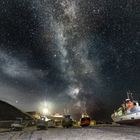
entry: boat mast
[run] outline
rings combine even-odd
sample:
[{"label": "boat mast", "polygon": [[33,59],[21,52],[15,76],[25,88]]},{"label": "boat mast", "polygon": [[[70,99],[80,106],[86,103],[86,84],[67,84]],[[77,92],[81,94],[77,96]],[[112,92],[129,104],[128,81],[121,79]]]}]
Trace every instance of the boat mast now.
[{"label": "boat mast", "polygon": [[127,92],[127,99],[131,99],[129,97],[129,92]]},{"label": "boat mast", "polygon": [[127,98],[133,101],[133,95],[132,97],[133,92],[132,94],[129,90],[129,92],[127,92]]}]

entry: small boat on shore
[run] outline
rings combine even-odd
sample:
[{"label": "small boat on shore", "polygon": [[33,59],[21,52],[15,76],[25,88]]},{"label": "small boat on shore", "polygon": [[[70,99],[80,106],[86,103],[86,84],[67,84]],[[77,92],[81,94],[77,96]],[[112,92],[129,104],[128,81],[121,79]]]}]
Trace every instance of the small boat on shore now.
[{"label": "small boat on shore", "polygon": [[91,121],[91,120],[88,114],[87,113],[83,113],[81,118],[80,121],[80,126],[84,127],[85,126],[89,126]]}]

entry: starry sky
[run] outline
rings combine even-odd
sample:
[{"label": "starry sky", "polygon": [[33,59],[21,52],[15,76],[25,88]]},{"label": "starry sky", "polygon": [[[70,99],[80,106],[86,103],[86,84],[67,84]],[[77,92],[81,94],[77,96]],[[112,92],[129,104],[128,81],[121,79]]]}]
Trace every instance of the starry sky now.
[{"label": "starry sky", "polygon": [[45,106],[49,107],[50,113],[67,111],[74,115],[86,111],[92,116],[98,119],[103,119],[110,118],[110,115],[115,108],[119,106],[129,90],[133,92],[136,99],[140,99],[140,9],[137,0],[67,0],[0,0],[0,99],[6,101],[19,108],[25,111],[37,110],[39,111]]}]

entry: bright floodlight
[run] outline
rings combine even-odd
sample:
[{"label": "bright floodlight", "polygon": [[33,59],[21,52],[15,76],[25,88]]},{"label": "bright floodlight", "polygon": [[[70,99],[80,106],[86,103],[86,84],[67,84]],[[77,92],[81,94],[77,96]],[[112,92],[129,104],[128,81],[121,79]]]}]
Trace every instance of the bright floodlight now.
[{"label": "bright floodlight", "polygon": [[49,112],[48,108],[44,108],[43,111],[43,115],[45,115],[49,114]]},{"label": "bright floodlight", "polygon": [[45,101],[41,101],[39,105],[38,104],[38,109],[41,114],[45,116],[48,115],[50,115],[52,111],[52,106],[53,106],[51,102]]}]

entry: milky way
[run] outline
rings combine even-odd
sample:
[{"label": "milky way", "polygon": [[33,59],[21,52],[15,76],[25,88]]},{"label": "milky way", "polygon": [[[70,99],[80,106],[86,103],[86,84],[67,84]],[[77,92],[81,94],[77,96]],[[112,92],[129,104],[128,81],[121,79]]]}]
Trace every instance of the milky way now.
[{"label": "milky way", "polygon": [[50,107],[52,112],[63,112],[63,110],[68,109],[70,113],[78,114],[85,110],[97,118],[105,119],[110,117],[110,113],[118,106],[125,97],[128,90],[131,90],[137,98],[140,97],[139,93],[140,91],[139,84],[140,86],[140,44],[139,40],[140,32],[139,30],[140,12],[137,0],[120,1],[90,0],[34,0],[30,1],[26,0],[1,1],[0,2],[0,86],[0,98],[10,103],[25,111],[36,110],[40,110],[40,107],[44,101],[47,101]]}]

